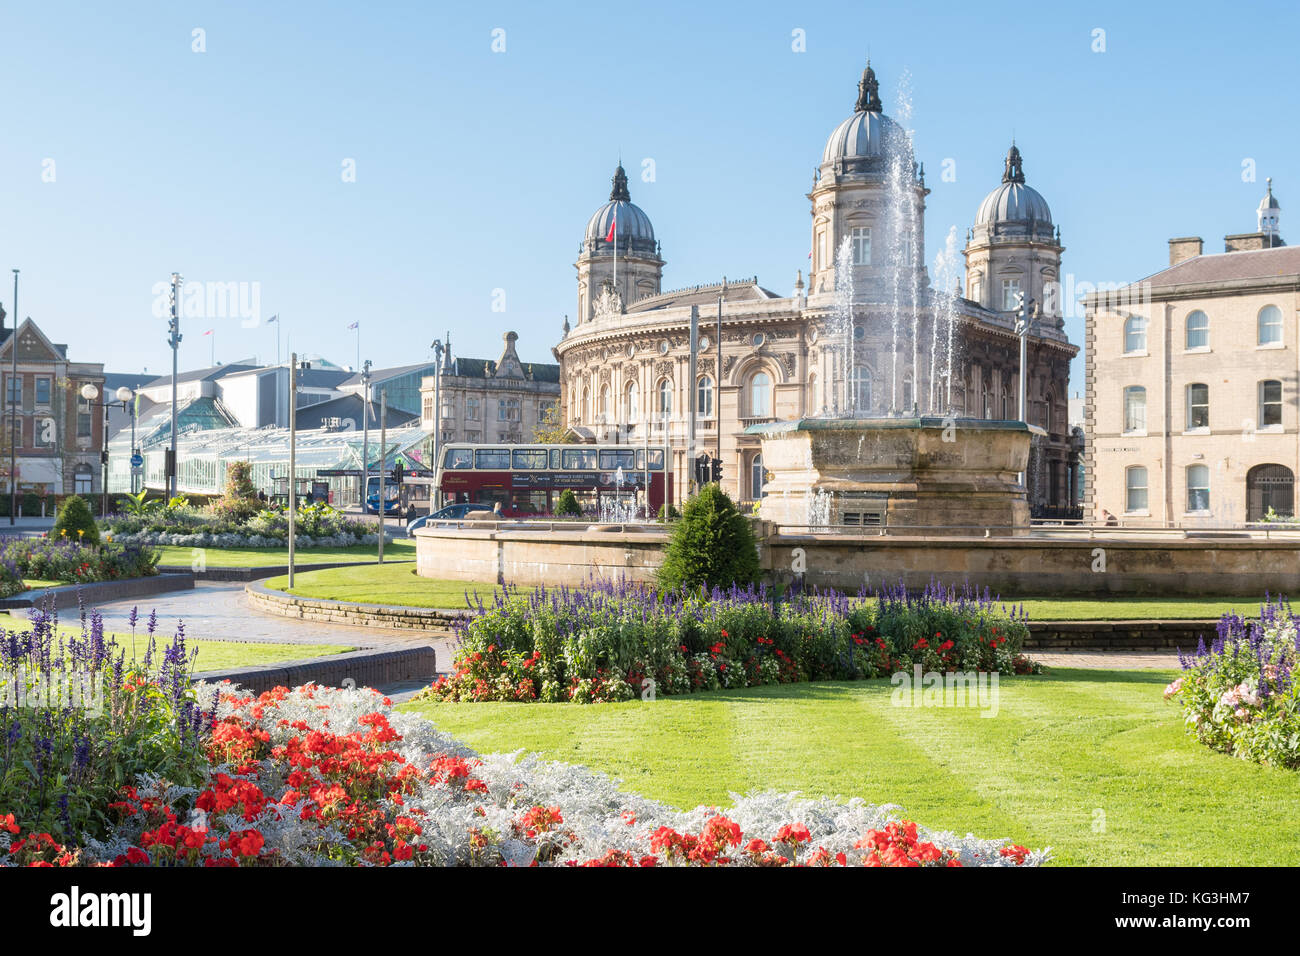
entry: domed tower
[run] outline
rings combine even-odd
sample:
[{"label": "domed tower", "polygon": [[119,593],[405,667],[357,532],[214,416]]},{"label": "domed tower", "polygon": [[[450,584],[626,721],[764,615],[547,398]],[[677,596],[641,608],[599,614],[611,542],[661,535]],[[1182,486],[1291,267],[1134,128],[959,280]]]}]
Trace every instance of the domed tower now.
[{"label": "domed tower", "polygon": [[[615,306],[620,310],[642,298],[660,293],[663,263],[650,220],[641,208],[631,202],[626,174],[620,163],[613,175],[610,199],[593,214],[587,225],[576,266],[578,273],[578,325],[595,318],[598,304],[603,308]],[[608,285],[617,293],[617,297],[602,296]]]},{"label": "domed tower", "polygon": [[838,125],[828,138],[809,198],[812,204],[812,249],[809,294],[835,290],[835,259],[845,237],[852,240],[855,290],[869,291],[894,275],[896,267],[924,269],[923,201],[928,192],[914,159],[910,138],[906,131],[883,112],[876,75],[868,62],[858,86],[858,95],[853,114]]},{"label": "domed tower", "polygon": [[966,262],[966,297],[987,309],[998,312],[1013,313],[1020,293],[1049,328],[1061,329],[1063,324],[1059,269],[1063,247],[1060,243],[1059,228],[1054,230],[1050,209],[1042,195],[1026,184],[1021,153],[1013,142],[1007,155],[1001,184],[986,196],[980,205],[964,251]]},{"label": "domed tower", "polygon": [[1266,247],[1283,246],[1279,232],[1280,206],[1272,191],[1271,185],[1272,181],[1270,176],[1267,180],[1267,194],[1261,201],[1257,210],[1258,226],[1259,232],[1264,235]]}]

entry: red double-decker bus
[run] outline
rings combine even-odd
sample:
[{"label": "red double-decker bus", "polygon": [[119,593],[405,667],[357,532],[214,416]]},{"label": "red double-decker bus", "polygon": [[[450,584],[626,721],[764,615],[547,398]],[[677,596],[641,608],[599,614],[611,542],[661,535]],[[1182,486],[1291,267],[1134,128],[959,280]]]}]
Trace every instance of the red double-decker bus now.
[{"label": "red double-decker bus", "polygon": [[599,513],[602,499],[613,496],[642,508],[648,503],[652,517],[672,494],[672,476],[665,471],[665,448],[622,445],[505,445],[449,444],[443,452],[438,483],[443,499],[441,504],[474,503],[491,508],[500,502],[502,513],[512,517],[553,514],[560,494],[566,489],[572,490],[585,511]]}]

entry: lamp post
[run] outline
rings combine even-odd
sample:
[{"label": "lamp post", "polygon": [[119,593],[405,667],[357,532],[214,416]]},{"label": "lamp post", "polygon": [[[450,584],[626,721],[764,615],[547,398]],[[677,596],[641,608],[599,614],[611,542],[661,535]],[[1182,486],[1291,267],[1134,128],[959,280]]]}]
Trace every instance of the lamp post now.
[{"label": "lamp post", "polygon": [[[116,390],[117,401],[105,402],[97,402],[100,393],[98,387],[92,383],[85,383],[80,390],[80,394],[89,407],[102,407],[104,411],[103,425],[101,436],[101,517],[107,514],[108,455],[107,446],[108,440],[109,408],[118,407],[128,410],[133,393],[126,385]],[[134,437],[134,419],[132,419],[132,432]]]},{"label": "lamp post", "polygon": [[17,377],[17,336],[19,321],[18,298],[18,283],[19,269],[13,269],[14,281],[13,310],[13,333],[10,345],[11,355],[11,373],[9,398],[11,409],[10,440],[11,449],[9,479],[11,491],[10,525],[14,524],[16,519],[17,505],[16,482],[16,458],[17,406],[16,399]]},{"label": "lamp post", "polygon": [[[1027,342],[1030,330],[1030,324],[1028,307],[1024,293],[1020,292],[1017,298],[1017,318],[1015,331],[1019,341],[1018,409],[1018,419],[1027,424]],[[1024,472],[1019,472],[1019,482],[1023,488],[1027,477]]]},{"label": "lamp post", "polygon": [[362,472],[359,500],[363,520],[367,508],[368,486],[368,429],[370,402],[369,390],[371,361],[367,359],[362,366],[361,378],[362,388],[363,445],[362,454]]},{"label": "lamp post", "polygon": [[178,402],[178,351],[182,336],[180,332],[181,300],[183,277],[174,271],[171,275],[171,317],[169,321],[169,344],[173,353],[170,422],[170,461],[168,471],[168,498],[174,498],[177,493]]},{"label": "lamp post", "polygon": [[440,450],[442,418],[442,410],[440,402],[440,384],[444,346],[442,340],[438,339],[431,344],[435,357],[435,390],[434,413],[433,460],[435,464],[435,470],[440,457]]}]

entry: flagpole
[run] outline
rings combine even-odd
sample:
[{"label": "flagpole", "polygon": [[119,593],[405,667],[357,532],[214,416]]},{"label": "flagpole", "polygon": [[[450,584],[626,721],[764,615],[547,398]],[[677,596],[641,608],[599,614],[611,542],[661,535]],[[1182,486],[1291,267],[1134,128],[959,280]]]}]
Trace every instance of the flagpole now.
[{"label": "flagpole", "polygon": [[212,338],[211,345],[211,357],[210,366],[215,368],[215,329],[210,333]]}]

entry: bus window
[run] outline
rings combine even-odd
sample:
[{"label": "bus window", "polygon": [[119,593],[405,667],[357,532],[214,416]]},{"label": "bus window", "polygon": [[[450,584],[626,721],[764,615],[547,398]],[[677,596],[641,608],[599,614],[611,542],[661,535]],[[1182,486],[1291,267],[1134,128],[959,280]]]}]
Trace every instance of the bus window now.
[{"label": "bus window", "polygon": [[517,470],[542,470],[547,468],[548,455],[546,449],[518,449],[513,451],[513,468]]},{"label": "bus window", "polygon": [[496,449],[480,449],[475,452],[476,469],[504,470],[509,470],[511,461],[510,449],[505,448]]},{"label": "bus window", "polygon": [[635,455],[633,449],[600,449],[599,454],[599,468],[603,471],[613,471],[619,468],[630,470],[634,467]]},{"label": "bus window", "polygon": [[597,466],[597,455],[595,449],[565,449],[563,453],[563,470],[594,470]]},{"label": "bus window", "polygon": [[561,459],[561,449],[550,449],[550,470],[559,470],[562,468]]},{"label": "bus window", "polygon": [[444,468],[449,469],[467,469],[473,467],[473,451],[468,448],[451,448],[447,450],[444,459]]},{"label": "bus window", "polygon": [[649,466],[650,470],[663,470],[664,464],[664,453],[663,449],[657,449],[653,448],[648,451],[649,459]]}]

